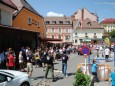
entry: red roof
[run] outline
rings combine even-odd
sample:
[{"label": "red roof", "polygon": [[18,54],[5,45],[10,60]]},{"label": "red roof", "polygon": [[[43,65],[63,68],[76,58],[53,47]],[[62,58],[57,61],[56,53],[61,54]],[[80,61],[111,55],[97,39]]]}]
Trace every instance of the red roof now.
[{"label": "red roof", "polygon": [[10,0],[2,0],[3,3],[7,5],[13,7],[11,8],[17,9],[17,6]]},{"label": "red roof", "polygon": [[104,19],[101,23],[102,24],[115,24],[115,18],[106,18],[108,19]]}]

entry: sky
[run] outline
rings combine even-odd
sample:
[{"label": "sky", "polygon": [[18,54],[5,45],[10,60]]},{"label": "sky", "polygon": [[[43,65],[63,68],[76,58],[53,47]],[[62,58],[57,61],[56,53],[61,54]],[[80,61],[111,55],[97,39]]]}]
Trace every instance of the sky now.
[{"label": "sky", "polygon": [[103,19],[108,18],[115,18],[115,0],[26,0],[36,11],[44,17],[47,16],[62,16],[67,15],[65,16],[70,16],[76,12],[78,11],[78,9],[86,8],[89,12],[94,13],[96,13],[99,18],[99,22],[101,22]]}]

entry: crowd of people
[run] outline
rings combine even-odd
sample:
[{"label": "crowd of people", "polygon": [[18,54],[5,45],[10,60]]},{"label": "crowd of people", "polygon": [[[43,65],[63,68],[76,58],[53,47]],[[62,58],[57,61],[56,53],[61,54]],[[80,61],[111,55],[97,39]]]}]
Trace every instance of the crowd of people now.
[{"label": "crowd of people", "polygon": [[[75,53],[76,51],[76,47],[69,44],[64,44],[66,45],[58,46],[55,45],[48,47],[44,45],[42,45],[33,50],[30,49],[30,47],[21,47],[21,48],[18,55],[17,56],[15,52],[12,48],[8,48],[4,53],[3,51],[0,55],[0,69],[18,70],[21,71],[27,71],[27,72],[30,78],[32,75],[33,69],[33,65],[35,65],[35,68],[40,67],[42,67],[44,72],[44,70],[46,71],[45,76],[46,79],[49,71],[50,70],[51,70],[52,76],[52,82],[54,79],[54,61],[57,60],[57,62],[60,58],[62,61],[62,70],[64,77],[67,77],[66,71],[67,69],[67,62],[69,58],[68,55],[69,54],[72,52]],[[27,68],[27,70],[24,69]]]},{"label": "crowd of people", "polygon": [[[45,71],[45,77],[46,79],[49,71],[50,69],[51,71],[52,82],[53,80],[54,82],[54,63],[56,59],[58,61],[60,58],[62,62],[62,69],[63,77],[68,77],[66,72],[67,70],[67,62],[69,59],[69,57],[68,57],[70,53],[76,53],[79,47],[79,46],[74,46],[70,44],[67,44],[63,45],[55,45],[49,46],[49,47],[44,45],[40,45],[40,46],[33,50],[30,49],[30,47],[21,47],[21,48],[18,55],[17,56],[15,52],[12,48],[8,48],[4,53],[3,51],[0,55],[0,69],[18,70],[21,71],[27,71],[28,74],[30,78],[31,78],[33,70],[33,65],[35,65],[35,68],[42,67],[42,70]],[[108,59],[110,54],[110,51],[114,49],[112,48],[114,47],[106,46],[103,44],[97,44],[93,45],[91,44],[87,44],[88,45],[86,46],[89,46],[91,50],[97,50],[97,58],[98,56],[99,58],[98,53],[99,55],[100,51],[104,51],[102,53],[103,58],[105,54],[105,59]],[[96,70],[95,71],[94,69],[93,74],[96,75]],[[85,45],[86,44],[82,44],[81,46]],[[92,66],[95,67],[95,66],[96,65]],[[24,69],[27,68],[27,70]],[[94,61],[93,63],[95,63]]]}]

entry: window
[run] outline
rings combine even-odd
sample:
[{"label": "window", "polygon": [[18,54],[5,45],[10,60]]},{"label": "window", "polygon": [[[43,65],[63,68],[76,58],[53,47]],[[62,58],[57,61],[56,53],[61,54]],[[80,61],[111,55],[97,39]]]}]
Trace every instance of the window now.
[{"label": "window", "polygon": [[51,37],[54,39],[54,36]]},{"label": "window", "polygon": [[46,33],[48,31],[47,27],[46,29]]},{"label": "window", "polygon": [[59,32],[61,32],[61,28],[59,28]]},{"label": "window", "polygon": [[81,26],[81,22],[79,22],[78,26]]},{"label": "window", "polygon": [[70,21],[65,21],[66,24],[70,24]]},{"label": "window", "polygon": [[30,17],[28,17],[28,24],[32,24],[32,18]]},{"label": "window", "polygon": [[59,24],[63,24],[63,21],[59,21]]},{"label": "window", "polygon": [[50,22],[49,21],[45,21],[45,24],[50,24]]},{"label": "window", "polygon": [[54,32],[54,28],[52,28],[52,32]]},{"label": "window", "polygon": [[87,36],[87,33],[85,33],[85,36]]},{"label": "window", "polygon": [[60,39],[61,39],[61,36],[57,37]]},{"label": "window", "polygon": [[94,33],[94,36],[96,36],[96,33]]},{"label": "window", "polygon": [[1,23],[1,8],[0,10],[0,25]]},{"label": "window", "polygon": [[65,29],[65,32],[68,32],[68,29]]},{"label": "window", "polygon": [[87,25],[90,26],[91,26],[91,22],[88,22]]},{"label": "window", "polygon": [[40,23],[38,21],[37,23],[37,27],[40,27]]},{"label": "window", "polygon": [[75,38],[75,43],[77,43],[77,40]]},{"label": "window", "polygon": [[56,24],[56,21],[52,21],[52,24]]},{"label": "window", "polygon": [[68,40],[69,38],[69,36],[65,36],[65,40]]},{"label": "window", "polygon": [[77,36],[77,33],[75,33],[75,36]]},{"label": "window", "polygon": [[0,75],[0,83],[7,81],[7,77],[1,74]]}]

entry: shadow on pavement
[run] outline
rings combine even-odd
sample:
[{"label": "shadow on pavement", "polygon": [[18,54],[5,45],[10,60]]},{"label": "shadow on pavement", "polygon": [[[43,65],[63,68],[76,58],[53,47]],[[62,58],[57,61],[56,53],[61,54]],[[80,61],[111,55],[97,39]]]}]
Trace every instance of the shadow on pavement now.
[{"label": "shadow on pavement", "polygon": [[37,77],[33,77],[34,80],[41,79],[45,78],[43,77],[45,76],[39,76]]},{"label": "shadow on pavement", "polygon": [[68,73],[68,77],[69,76],[75,75],[75,73]]}]

